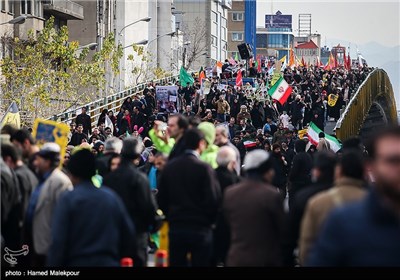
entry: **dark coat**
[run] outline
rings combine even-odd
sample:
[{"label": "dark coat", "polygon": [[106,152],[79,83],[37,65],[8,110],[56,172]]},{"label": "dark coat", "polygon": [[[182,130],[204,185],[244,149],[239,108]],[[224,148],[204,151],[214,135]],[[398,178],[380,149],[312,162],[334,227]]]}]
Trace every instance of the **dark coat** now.
[{"label": "dark coat", "polygon": [[384,203],[381,196],[377,192],[373,190],[366,198],[359,202],[334,210],[327,220],[320,234],[319,238],[310,255],[307,265],[312,266],[325,266],[358,267],[362,266],[373,267],[379,266],[396,267],[400,267],[400,221],[397,214]]},{"label": "dark coat", "polygon": [[313,164],[312,159],[310,155],[304,152],[299,152],[301,153],[296,154],[293,160],[292,167],[289,176],[290,185],[289,186],[289,208],[291,203],[297,192],[307,186],[311,184],[311,171]]},{"label": "dark coat", "polygon": [[132,245],[132,241],[134,234],[134,227],[122,202],[118,195],[106,187],[97,188],[91,182],[85,182],[75,187],[73,191],[67,192],[61,196],[55,210],[52,228],[52,242],[47,260],[48,266],[66,267],[67,266],[119,266],[121,258],[126,256]]},{"label": "dark coat", "polygon": [[[217,220],[216,227],[214,231],[214,253],[216,265],[221,262],[224,263],[229,249],[230,240],[230,236],[229,227],[228,227],[222,212],[221,210],[218,214]],[[236,184],[240,181],[240,177],[237,176],[235,172],[231,172],[225,167],[219,167],[214,171],[216,171],[217,177],[220,184],[222,194],[224,194],[225,190],[232,185]]]},{"label": "dark coat", "polygon": [[72,136],[70,142],[68,143],[69,145],[78,146],[81,144],[83,139],[89,140],[88,139],[88,138],[86,134],[85,133],[81,133],[75,132]]},{"label": "dark coat", "polygon": [[89,115],[85,114],[80,114],[78,115],[77,116],[75,122],[77,126],[80,124],[84,125],[83,126],[83,133],[89,135],[91,134],[91,119]]},{"label": "dark coat", "polygon": [[278,266],[282,265],[281,252],[281,242],[283,226],[283,207],[280,195],[276,188],[272,186],[257,180],[247,179],[238,184],[228,188],[224,194],[223,205],[223,211],[231,232],[231,243],[227,259],[227,266]]},{"label": "dark coat", "polygon": [[123,159],[118,169],[104,177],[104,185],[108,186],[118,193],[123,201],[127,209],[130,216],[134,222],[137,232],[140,233],[148,232],[155,223],[156,211],[158,208],[150,189],[149,182],[146,176],[135,167],[132,163]]},{"label": "dark coat", "polygon": [[300,231],[301,222],[305,211],[306,206],[310,198],[316,194],[322,191],[326,190],[331,187],[332,183],[316,183],[310,186],[307,186],[303,189],[297,192],[294,197],[293,202],[290,207],[286,228],[285,234],[284,249],[284,258],[285,266],[294,266],[293,250],[297,247]]},{"label": "dark coat", "polygon": [[194,155],[187,153],[169,162],[166,166],[161,175],[158,195],[158,201],[160,206],[167,218],[171,228],[210,229],[212,224],[216,221],[218,207],[220,202],[220,187],[214,170],[207,164],[203,162]]}]

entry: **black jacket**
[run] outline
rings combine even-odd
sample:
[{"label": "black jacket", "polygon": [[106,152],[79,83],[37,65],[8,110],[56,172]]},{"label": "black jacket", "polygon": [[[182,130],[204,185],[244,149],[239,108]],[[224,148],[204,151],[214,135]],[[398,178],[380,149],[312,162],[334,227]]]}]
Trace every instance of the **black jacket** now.
[{"label": "black jacket", "polygon": [[72,136],[70,142],[68,144],[70,145],[77,146],[81,144],[83,139],[89,140],[88,139],[88,138],[86,134],[85,133],[81,133],[75,132]]},{"label": "black jacket", "polygon": [[294,266],[293,250],[297,247],[300,230],[301,223],[306,206],[309,199],[316,194],[327,189],[331,187],[331,183],[317,183],[306,187],[298,192],[294,197],[293,202],[290,208],[286,227],[285,231],[284,254],[284,261],[286,266]]},{"label": "black jacket", "polygon": [[77,126],[80,124],[84,125],[83,126],[83,133],[90,135],[91,133],[91,119],[89,115],[85,114],[79,114],[76,118],[75,122]]},{"label": "black jacket", "polygon": [[137,170],[137,168],[132,163],[125,160],[122,160],[121,164],[118,169],[106,176],[104,180],[104,184],[114,190],[122,199],[135,225],[137,232],[141,233],[150,231],[151,226],[155,224],[156,211],[158,207],[151,192],[148,180],[144,174]]},{"label": "black jacket", "polygon": [[169,221],[171,228],[176,227],[196,229],[209,229],[216,219],[217,211],[221,197],[219,184],[214,170],[207,164],[203,162],[194,155],[190,154],[184,154],[168,163],[161,175],[158,196],[158,201],[161,208]]}]

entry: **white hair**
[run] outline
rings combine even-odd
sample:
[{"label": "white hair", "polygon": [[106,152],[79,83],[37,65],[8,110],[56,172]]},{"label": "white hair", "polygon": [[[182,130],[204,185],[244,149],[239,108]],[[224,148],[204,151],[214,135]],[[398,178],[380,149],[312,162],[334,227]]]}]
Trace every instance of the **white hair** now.
[{"label": "white hair", "polygon": [[236,153],[234,149],[228,146],[224,146],[220,148],[217,154],[216,163],[217,161],[218,166],[225,167],[226,167],[230,164],[229,163],[236,161]]},{"label": "white hair", "polygon": [[105,152],[114,152],[118,154],[120,154],[122,149],[123,143],[120,139],[116,137],[113,137],[106,140],[104,148],[105,148]]}]

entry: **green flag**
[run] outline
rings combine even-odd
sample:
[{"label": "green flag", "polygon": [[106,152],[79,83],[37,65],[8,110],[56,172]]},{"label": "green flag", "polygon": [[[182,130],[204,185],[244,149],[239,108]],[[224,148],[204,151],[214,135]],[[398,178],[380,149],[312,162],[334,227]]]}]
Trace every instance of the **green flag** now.
[{"label": "green flag", "polygon": [[235,61],[239,62],[239,57],[238,52],[236,52],[235,57]]},{"label": "green flag", "polygon": [[191,85],[193,85],[194,81],[193,77],[189,74],[186,71],[183,66],[182,66],[180,70],[179,81],[181,85],[181,86],[185,87],[187,84],[188,82]]}]

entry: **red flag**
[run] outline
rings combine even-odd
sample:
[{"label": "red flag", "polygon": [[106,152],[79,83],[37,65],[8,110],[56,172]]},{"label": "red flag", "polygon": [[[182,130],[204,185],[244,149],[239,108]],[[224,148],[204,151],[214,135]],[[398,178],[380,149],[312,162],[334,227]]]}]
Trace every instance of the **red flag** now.
[{"label": "red flag", "polygon": [[334,68],[337,68],[338,67],[337,54],[335,54],[334,63]]},{"label": "red flag", "polygon": [[258,66],[257,69],[258,73],[261,73],[261,59],[259,59],[261,58],[257,59]]},{"label": "red flag", "polygon": [[348,54],[347,61],[347,70],[351,70],[351,61],[350,54]]},{"label": "red flag", "polygon": [[243,85],[242,76],[242,71],[239,69],[237,73],[236,82],[236,86],[238,87]]},{"label": "red flag", "polygon": [[307,66],[304,60],[304,56],[302,56],[302,58],[301,63],[303,67],[307,67]]}]

